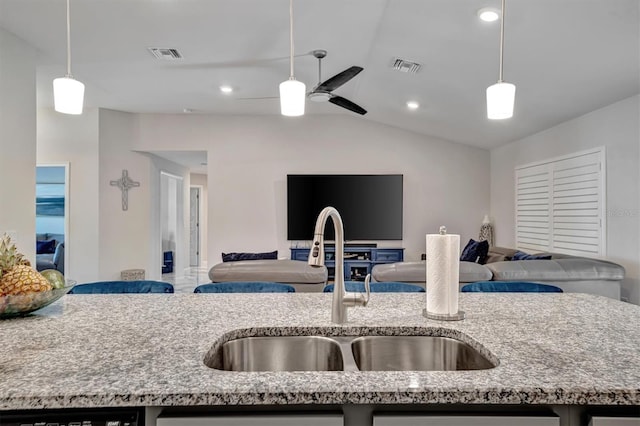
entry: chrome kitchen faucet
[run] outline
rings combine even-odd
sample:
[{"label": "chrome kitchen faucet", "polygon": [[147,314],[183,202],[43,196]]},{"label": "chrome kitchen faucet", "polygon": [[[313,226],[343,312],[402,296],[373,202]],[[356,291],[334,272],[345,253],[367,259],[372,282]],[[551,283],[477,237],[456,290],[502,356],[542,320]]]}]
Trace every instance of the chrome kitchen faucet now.
[{"label": "chrome kitchen faucet", "polygon": [[335,236],[335,262],[334,289],[332,298],[331,321],[335,323],[342,324],[347,322],[347,307],[352,306],[365,306],[368,304],[370,295],[370,274],[367,275],[364,283],[366,291],[366,296],[360,293],[347,292],[345,288],[344,279],[344,229],[342,220],[338,211],[333,207],[325,207],[320,213],[316,222],[312,247],[309,255],[308,262],[310,266],[324,266],[325,259],[324,248],[324,231],[328,217],[331,217],[334,226]]}]

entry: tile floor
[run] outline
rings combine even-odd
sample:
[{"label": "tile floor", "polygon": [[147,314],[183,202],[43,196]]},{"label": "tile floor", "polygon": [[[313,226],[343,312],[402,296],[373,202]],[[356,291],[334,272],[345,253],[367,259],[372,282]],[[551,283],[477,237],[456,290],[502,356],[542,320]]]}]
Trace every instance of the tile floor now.
[{"label": "tile floor", "polygon": [[204,266],[194,267],[186,268],[182,274],[179,274],[175,272],[162,275],[162,281],[170,283],[174,286],[175,293],[193,293],[196,286],[211,282],[208,276],[209,267]]}]

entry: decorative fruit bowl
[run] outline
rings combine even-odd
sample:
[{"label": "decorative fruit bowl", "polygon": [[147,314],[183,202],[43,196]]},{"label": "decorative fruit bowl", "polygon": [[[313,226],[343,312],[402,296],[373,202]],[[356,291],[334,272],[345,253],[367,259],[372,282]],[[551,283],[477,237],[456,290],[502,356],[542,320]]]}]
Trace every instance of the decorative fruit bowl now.
[{"label": "decorative fruit bowl", "polygon": [[76,282],[67,278],[65,287],[57,288],[47,291],[29,293],[25,294],[15,295],[0,296],[0,319],[22,316],[26,315],[32,312],[45,307],[59,299],[73,288]]}]

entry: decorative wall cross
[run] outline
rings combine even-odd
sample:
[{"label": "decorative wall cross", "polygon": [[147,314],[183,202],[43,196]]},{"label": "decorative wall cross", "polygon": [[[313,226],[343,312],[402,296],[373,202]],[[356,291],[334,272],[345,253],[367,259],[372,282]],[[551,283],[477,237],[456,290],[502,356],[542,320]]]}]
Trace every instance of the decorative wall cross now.
[{"label": "decorative wall cross", "polygon": [[122,171],[122,177],[118,180],[110,181],[110,186],[117,186],[122,192],[122,210],[124,211],[128,210],[128,190],[134,187],[139,187],[140,183],[134,181],[130,178],[126,169]]}]

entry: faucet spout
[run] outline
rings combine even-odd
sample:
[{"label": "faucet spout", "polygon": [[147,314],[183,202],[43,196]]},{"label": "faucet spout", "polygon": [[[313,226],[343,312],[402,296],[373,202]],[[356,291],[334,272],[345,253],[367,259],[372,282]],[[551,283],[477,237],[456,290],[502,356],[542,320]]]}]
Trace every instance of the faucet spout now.
[{"label": "faucet spout", "polygon": [[347,306],[366,306],[369,300],[369,276],[365,279],[366,297],[359,293],[355,293],[347,292],[344,283],[344,229],[342,220],[338,211],[333,207],[326,207],[320,213],[316,222],[313,241],[308,261],[309,265],[314,266],[323,266],[325,261],[324,246],[324,231],[328,218],[332,219],[335,235],[335,265],[334,290],[332,298],[331,321],[335,323],[342,324],[347,322]]}]

